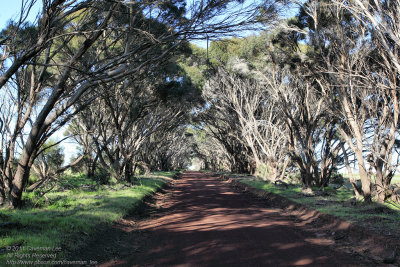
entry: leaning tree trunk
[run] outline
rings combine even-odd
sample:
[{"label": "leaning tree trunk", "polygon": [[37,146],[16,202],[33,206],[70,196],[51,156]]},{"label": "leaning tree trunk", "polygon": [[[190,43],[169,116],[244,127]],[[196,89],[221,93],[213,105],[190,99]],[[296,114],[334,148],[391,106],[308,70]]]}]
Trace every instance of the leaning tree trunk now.
[{"label": "leaning tree trunk", "polygon": [[22,207],[22,194],[25,187],[29,178],[30,171],[33,161],[32,156],[34,153],[34,151],[30,152],[31,151],[25,149],[18,163],[17,170],[13,179],[11,192],[10,199],[10,207],[14,208],[18,208]]}]

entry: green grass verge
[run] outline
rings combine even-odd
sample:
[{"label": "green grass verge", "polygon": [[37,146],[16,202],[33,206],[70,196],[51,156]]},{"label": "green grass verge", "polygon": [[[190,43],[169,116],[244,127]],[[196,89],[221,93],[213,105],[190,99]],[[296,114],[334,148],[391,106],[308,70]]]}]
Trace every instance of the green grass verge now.
[{"label": "green grass verge", "polygon": [[165,177],[172,178],[177,174],[181,172],[184,172],[182,171],[155,171],[157,172],[152,172],[152,176],[155,177]]},{"label": "green grass verge", "polygon": [[61,184],[66,183],[74,188],[67,190],[47,193],[46,198],[39,198],[32,193],[23,195],[25,201],[39,207],[39,208],[26,207],[20,210],[0,209],[0,222],[3,226],[0,230],[0,266],[5,266],[9,260],[63,260],[66,252],[84,243],[91,234],[95,233],[98,226],[111,223],[121,218],[134,208],[143,198],[159,189],[165,182],[164,177],[172,177],[176,172],[160,172],[158,173],[139,177],[137,185],[119,184],[98,186],[93,188],[94,183],[89,179],[78,175],[59,180]]},{"label": "green grass verge", "polygon": [[288,188],[276,185],[268,182],[255,180],[243,179],[240,181],[253,187],[277,194],[287,198],[297,203],[303,204],[308,207],[319,211],[323,213],[333,215],[347,221],[363,225],[368,228],[374,229],[381,233],[393,233],[400,234],[399,228],[400,218],[400,209],[398,205],[392,205],[389,203],[386,205],[381,205],[377,203],[370,204],[368,205],[355,200],[352,191],[343,186],[337,190],[330,188],[326,188],[325,193],[321,195],[317,194],[314,196],[306,196],[301,193],[301,187],[296,185],[292,185]]}]

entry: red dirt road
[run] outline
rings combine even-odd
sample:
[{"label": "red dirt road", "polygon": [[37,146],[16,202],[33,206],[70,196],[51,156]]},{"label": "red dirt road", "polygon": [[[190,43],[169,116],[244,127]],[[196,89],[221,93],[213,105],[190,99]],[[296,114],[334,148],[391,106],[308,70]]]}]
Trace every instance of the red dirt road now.
[{"label": "red dirt road", "polygon": [[335,251],[332,240],[318,237],[302,229],[286,216],[280,215],[279,210],[269,206],[264,200],[258,200],[245,194],[236,192],[224,182],[198,172],[187,172],[169,189],[166,197],[156,203],[159,208],[154,217],[143,220],[139,225],[139,230],[148,234],[144,247],[140,251],[103,263],[102,266],[365,266],[369,264],[349,254]]}]

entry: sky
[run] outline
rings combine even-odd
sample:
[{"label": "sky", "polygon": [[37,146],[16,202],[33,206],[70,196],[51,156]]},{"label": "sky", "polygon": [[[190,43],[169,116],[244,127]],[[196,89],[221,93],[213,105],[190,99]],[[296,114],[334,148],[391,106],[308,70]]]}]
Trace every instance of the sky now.
[{"label": "sky", "polygon": [[[0,0],[0,28],[3,29],[7,23],[10,19],[10,18],[17,19],[19,18],[19,14],[23,0]],[[29,18],[28,16],[28,20],[33,21],[35,18],[38,11],[40,7],[40,1],[36,0],[37,3],[35,5],[32,10],[34,12],[31,12]]]}]

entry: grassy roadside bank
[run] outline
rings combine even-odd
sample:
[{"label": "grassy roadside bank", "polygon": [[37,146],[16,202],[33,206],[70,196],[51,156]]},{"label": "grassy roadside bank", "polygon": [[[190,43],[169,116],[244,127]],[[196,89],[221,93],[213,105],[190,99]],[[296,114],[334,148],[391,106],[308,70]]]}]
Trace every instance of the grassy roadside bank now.
[{"label": "grassy roadside bank", "polygon": [[[69,177],[65,181],[61,180],[60,183],[68,182],[69,188],[48,193],[44,198],[38,197],[33,194],[26,194],[25,200],[28,204],[25,208],[18,210],[0,209],[0,266],[11,265],[25,265],[33,261],[60,261],[64,259],[66,252],[84,243],[86,239],[96,232],[96,227],[100,225],[109,224],[121,218],[137,206],[144,197],[153,193],[163,186],[167,178],[171,178],[177,173],[173,172],[160,172],[140,177],[135,185],[121,184],[94,186],[93,181],[82,176],[75,176]],[[27,261],[26,264],[21,261]]]},{"label": "grassy roadside bank", "polygon": [[349,222],[364,226],[365,228],[386,236],[400,236],[400,210],[397,206],[389,204],[385,205],[381,205],[377,203],[367,205],[361,202],[356,201],[353,196],[352,191],[345,187],[342,187],[338,189],[328,188],[323,192],[318,192],[312,196],[302,194],[300,186],[296,185],[282,186],[271,183],[250,178],[238,179],[243,183],[255,188],[264,190],[284,197],[290,200],[316,210],[323,213],[335,216]]}]

